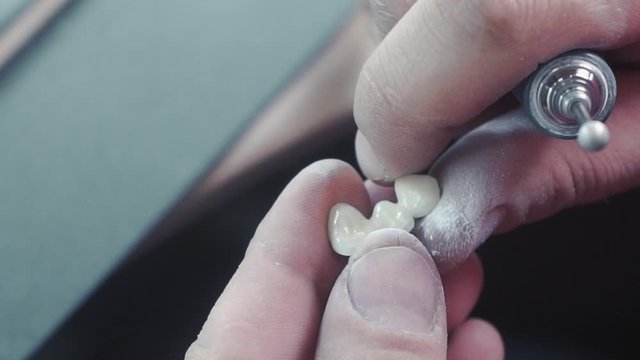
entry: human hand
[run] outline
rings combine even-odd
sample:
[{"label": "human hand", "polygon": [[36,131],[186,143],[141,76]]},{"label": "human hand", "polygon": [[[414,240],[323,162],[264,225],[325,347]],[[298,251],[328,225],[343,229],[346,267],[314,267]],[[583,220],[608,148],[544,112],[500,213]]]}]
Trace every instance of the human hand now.
[{"label": "human hand", "polygon": [[[462,261],[492,233],[506,231],[524,223],[539,220],[569,206],[595,200],[640,185],[640,148],[637,144],[640,127],[640,2],[633,0],[561,1],[441,0],[369,0],[373,19],[384,38],[367,61],[360,75],[354,106],[354,116],[359,128],[356,143],[358,159],[365,175],[374,180],[389,181],[403,174],[419,172],[426,169],[439,180],[442,196],[439,205],[417,227],[415,233],[428,247],[441,269],[451,268]],[[575,47],[601,50],[617,71],[618,103],[608,123],[611,133],[611,144],[601,153],[586,153],[574,142],[549,138],[535,131],[521,111],[504,111],[508,107],[503,97],[541,63]],[[442,154],[446,146],[457,137],[457,142]]]},{"label": "human hand", "polygon": [[[464,264],[441,279],[432,260],[423,245],[410,234],[397,230],[380,230],[369,235],[368,245],[346,263],[345,258],[334,253],[330,246],[327,233],[327,224],[330,208],[338,202],[349,203],[365,214],[372,211],[370,196],[357,173],[349,166],[336,160],[326,160],[313,164],[301,172],[285,189],[258,228],[238,269],[212,310],[198,338],[187,352],[186,359],[194,360],[215,359],[449,359],[503,359],[503,346],[499,335],[493,327],[482,320],[466,319],[477,299],[482,285],[482,268],[477,256],[470,257]],[[447,329],[453,330],[447,343]]]}]

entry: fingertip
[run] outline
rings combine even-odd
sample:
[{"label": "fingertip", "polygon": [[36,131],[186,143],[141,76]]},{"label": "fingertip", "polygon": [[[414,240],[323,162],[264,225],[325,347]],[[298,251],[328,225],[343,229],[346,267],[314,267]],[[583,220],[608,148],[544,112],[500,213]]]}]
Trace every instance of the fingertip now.
[{"label": "fingertip", "polygon": [[472,310],[476,303],[482,290],[483,282],[483,270],[481,260],[474,252],[464,263],[443,275],[442,276],[445,297],[447,304],[447,325],[449,329],[453,329],[464,321]]},{"label": "fingertip", "polygon": [[325,310],[318,347],[318,359],[349,358],[368,358],[374,354],[385,354],[386,358],[443,358],[446,351],[446,323],[444,297],[441,282],[434,263],[423,245],[412,234],[396,229],[386,229],[373,232],[366,238],[366,245],[358,249],[334,286]]},{"label": "fingertip", "polygon": [[[417,223],[414,232],[429,250],[441,273],[447,273],[455,269],[465,262],[477,247],[481,245],[491,233],[496,222],[491,216],[486,214],[484,208],[470,205],[468,199],[463,195],[453,195],[453,201],[447,196],[443,195],[433,212]],[[463,193],[466,189],[453,189]]]},{"label": "fingertip", "polygon": [[438,325],[439,311],[443,306],[442,293],[442,287],[436,272],[424,255],[404,246],[392,246],[379,248],[369,251],[351,263],[347,281],[347,287],[352,306],[371,327],[382,328],[386,331],[394,333],[430,334],[433,328]]},{"label": "fingertip", "polygon": [[256,231],[242,262],[212,310],[198,338],[188,351],[188,357],[193,359],[220,358],[308,358],[314,348],[321,319],[327,299],[335,281],[345,264],[345,260],[333,252],[328,241],[327,221],[331,207],[340,202],[349,203],[363,212],[369,211],[370,203],[361,178],[351,166],[339,160],[323,160],[310,165],[299,173],[286,187]]},{"label": "fingertip", "polygon": [[363,173],[367,178],[376,182],[389,183],[393,181],[393,177],[389,174],[389,170],[381,163],[368,141],[359,130],[356,135],[355,143],[356,155],[358,162]]},{"label": "fingertip", "polygon": [[[306,276],[327,288],[327,293],[344,264],[344,259],[333,252],[328,240],[327,221],[331,208],[338,203],[348,203],[364,214],[371,213],[371,205],[361,177],[351,165],[340,160],[326,159],[312,163],[300,172],[285,188],[265,218],[258,227],[246,254],[251,255],[254,251],[259,256],[267,256],[274,262],[286,264],[297,272]],[[286,234],[286,236],[277,236],[277,234]]]},{"label": "fingertip", "polygon": [[[309,189],[324,191],[324,189],[335,186],[338,183],[343,183],[362,182],[362,180],[357,172],[351,165],[344,161],[337,159],[324,159],[313,162],[306,167],[292,180],[287,188],[299,188],[295,186],[299,184],[303,191],[309,192]],[[287,189],[282,193],[285,194]]]},{"label": "fingertip", "polygon": [[350,259],[350,263],[356,262],[358,258],[371,251],[379,248],[396,246],[408,248],[424,257],[426,261],[435,267],[432,257],[422,243],[413,235],[405,231],[400,229],[387,228],[374,231],[367,235],[363,246],[358,249]]},{"label": "fingertip", "polygon": [[390,186],[385,186],[377,183],[367,178],[364,183],[366,189],[369,195],[370,200],[372,204],[376,204],[381,201],[385,201],[397,202],[397,198],[396,196],[394,187]]},{"label": "fingertip", "polygon": [[501,335],[493,325],[482,319],[469,319],[460,325],[450,336],[448,360],[499,360],[504,359],[505,355],[504,344]]},{"label": "fingertip", "polygon": [[326,219],[332,206],[340,202],[349,203],[365,214],[369,209],[370,204],[362,179],[355,169],[349,164],[341,160],[333,159],[325,159],[314,162],[302,170],[289,183],[275,202],[261,226],[273,223],[278,227],[289,228],[292,224],[291,217],[307,221],[309,218]]}]

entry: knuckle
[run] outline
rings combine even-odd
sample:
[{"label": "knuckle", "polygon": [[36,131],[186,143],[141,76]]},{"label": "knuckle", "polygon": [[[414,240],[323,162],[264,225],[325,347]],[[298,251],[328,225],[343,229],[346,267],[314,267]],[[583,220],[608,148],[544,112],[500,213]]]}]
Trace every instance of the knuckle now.
[{"label": "knuckle", "polygon": [[492,42],[502,45],[514,45],[526,43],[535,32],[533,28],[539,25],[537,21],[540,15],[544,16],[549,1],[531,0],[470,0],[471,11],[476,13],[481,24],[482,33]]},{"label": "knuckle", "polygon": [[[354,104],[354,117],[359,128],[377,132],[386,130],[397,125],[405,106],[402,105],[402,93],[401,81],[398,77],[387,70],[389,65],[385,64],[381,58],[387,55],[377,56],[374,55],[364,66],[358,82],[356,94],[356,100]],[[382,47],[378,49],[384,51]]]},{"label": "knuckle", "polygon": [[[583,34],[588,37],[595,46],[608,46],[624,40],[628,37],[630,32],[636,25],[637,21],[630,21],[629,15],[630,5],[620,5],[626,1],[596,0],[572,0],[574,7],[580,6],[583,10],[579,15],[581,23],[585,24]],[[633,33],[630,37],[633,38]]]},{"label": "knuckle", "polygon": [[[544,0],[469,0],[467,4],[470,17],[478,20],[468,22],[467,28],[474,36],[478,34],[494,45],[501,46],[526,46],[534,41],[554,41],[558,39],[550,37],[565,29],[570,32],[568,36],[572,36],[578,39],[584,37],[586,42],[593,41],[605,43],[611,43],[623,36],[627,27],[625,13],[616,3],[609,0],[566,0],[562,1]],[[577,35],[575,29],[580,29]]]}]

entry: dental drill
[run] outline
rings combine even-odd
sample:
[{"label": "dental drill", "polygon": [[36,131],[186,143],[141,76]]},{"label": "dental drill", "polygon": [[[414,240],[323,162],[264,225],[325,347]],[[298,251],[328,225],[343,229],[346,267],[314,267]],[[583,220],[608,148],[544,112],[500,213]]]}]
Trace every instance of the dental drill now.
[{"label": "dental drill", "polygon": [[514,91],[532,122],[544,133],[553,137],[564,139],[577,139],[579,145],[586,151],[600,151],[609,143],[610,137],[609,130],[604,123],[612,112],[617,95],[616,82],[613,72],[606,62],[593,52],[580,50],[561,55],[542,65]]}]

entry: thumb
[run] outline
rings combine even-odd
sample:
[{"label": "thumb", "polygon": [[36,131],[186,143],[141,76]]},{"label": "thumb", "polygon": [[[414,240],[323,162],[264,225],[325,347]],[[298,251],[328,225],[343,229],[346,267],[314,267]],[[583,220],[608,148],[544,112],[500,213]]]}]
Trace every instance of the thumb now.
[{"label": "thumb", "polygon": [[404,231],[385,229],[368,235],[366,246],[353,256],[335,284],[326,306],[317,349],[317,359],[445,359],[447,343],[446,314],[443,287],[435,265],[428,253],[416,238]]}]

